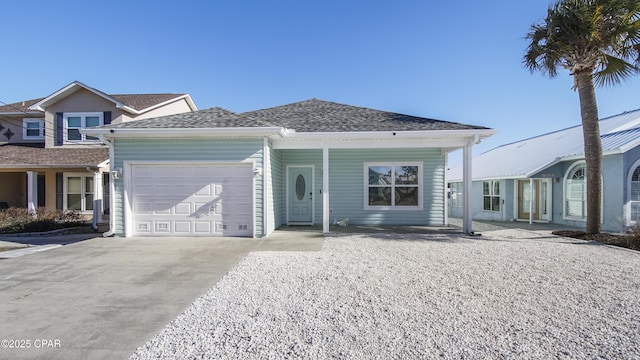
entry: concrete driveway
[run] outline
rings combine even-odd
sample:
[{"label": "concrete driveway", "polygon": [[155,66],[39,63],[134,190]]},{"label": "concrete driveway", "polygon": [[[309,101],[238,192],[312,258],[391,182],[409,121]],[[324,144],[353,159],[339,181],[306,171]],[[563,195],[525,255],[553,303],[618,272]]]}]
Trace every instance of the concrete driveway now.
[{"label": "concrete driveway", "polygon": [[[224,274],[250,251],[286,248],[291,238],[274,236],[272,240],[232,238],[96,238],[12,259],[0,260],[0,359],[46,358],[51,359],[79,359],[126,358],[153,336],[221,278]],[[299,246],[298,250],[319,250],[322,245],[321,237],[307,241],[307,246]]]}]

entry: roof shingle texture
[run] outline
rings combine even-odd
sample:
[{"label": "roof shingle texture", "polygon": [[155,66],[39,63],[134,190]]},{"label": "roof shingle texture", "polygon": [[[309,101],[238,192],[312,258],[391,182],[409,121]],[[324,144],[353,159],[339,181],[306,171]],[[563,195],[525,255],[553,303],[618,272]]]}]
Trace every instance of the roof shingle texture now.
[{"label": "roof shingle texture", "polygon": [[[121,95],[107,95],[127,106],[140,111],[179,97],[186,95],[187,94],[125,94]],[[0,106],[0,113],[14,113],[16,112],[29,113],[34,111],[29,109],[29,107],[45,98],[39,98]]]},{"label": "roof shingle texture", "polygon": [[0,106],[0,113],[29,113],[34,111],[27,109],[34,104],[44,99],[45,98],[39,98],[37,99],[33,99],[5,105]]},{"label": "roof shingle texture", "polygon": [[104,128],[124,129],[127,128],[147,128],[151,129],[160,128],[223,128],[246,127],[271,127],[275,126],[261,121],[248,118],[218,107],[208,109],[153,118],[132,121],[104,126]]},{"label": "roof shingle texture", "polygon": [[280,127],[292,129],[298,132],[351,132],[374,131],[407,131],[488,129],[488,128],[394,113],[347,105],[314,99],[276,107],[237,114],[218,107],[194,112],[184,113],[105,126],[105,128],[230,128],[263,127]]},{"label": "roof shingle texture", "polygon": [[463,124],[389,112],[313,99],[286,105],[243,113],[242,115],[267,123],[272,123],[285,128],[294,129],[298,132],[350,132],[373,131],[414,131],[437,130],[455,130],[488,129],[484,127]]},{"label": "roof shingle texture", "polygon": [[20,167],[39,166],[63,167],[74,166],[82,167],[87,166],[95,166],[109,158],[108,148],[104,147],[70,148],[48,148],[6,144],[0,146],[0,164],[7,167],[7,165]]},{"label": "roof shingle texture", "polygon": [[185,95],[187,94],[172,94],[168,93],[166,94],[130,94],[108,95],[116,100],[134,109],[139,110],[143,110],[148,108],[165,102]]}]

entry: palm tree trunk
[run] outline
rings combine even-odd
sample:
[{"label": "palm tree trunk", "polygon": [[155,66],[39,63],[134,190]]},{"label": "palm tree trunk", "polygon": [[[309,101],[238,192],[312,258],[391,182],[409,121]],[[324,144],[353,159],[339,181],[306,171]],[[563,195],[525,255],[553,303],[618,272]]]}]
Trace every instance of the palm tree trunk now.
[{"label": "palm tree trunk", "polygon": [[591,71],[582,71],[574,74],[579,96],[583,129],[584,145],[584,151],[586,163],[587,191],[587,209],[586,234],[596,234],[600,232],[600,226],[602,179],[601,175],[602,159],[602,148],[600,136],[596,98]]}]

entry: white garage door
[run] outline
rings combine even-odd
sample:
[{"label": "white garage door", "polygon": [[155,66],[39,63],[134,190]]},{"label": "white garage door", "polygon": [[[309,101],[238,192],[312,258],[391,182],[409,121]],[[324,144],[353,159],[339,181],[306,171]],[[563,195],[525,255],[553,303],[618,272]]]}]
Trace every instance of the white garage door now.
[{"label": "white garage door", "polygon": [[134,236],[148,235],[159,236],[253,236],[253,168],[247,164],[231,165],[227,164],[213,165],[209,164],[199,165],[140,165],[132,165],[132,183],[131,200],[133,227],[132,232]]}]

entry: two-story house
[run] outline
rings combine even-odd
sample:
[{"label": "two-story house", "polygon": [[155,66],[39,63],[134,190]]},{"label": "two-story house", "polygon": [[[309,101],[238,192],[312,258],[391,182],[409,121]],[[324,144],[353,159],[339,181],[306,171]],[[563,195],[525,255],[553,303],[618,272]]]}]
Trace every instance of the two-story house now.
[{"label": "two-story house", "polygon": [[77,81],[75,81],[46,97],[0,106],[0,185],[0,207],[24,207],[32,209],[39,207],[77,210],[86,215],[92,214],[94,210],[94,200],[104,200],[96,203],[102,206],[98,213],[108,213],[109,179],[109,148],[97,139],[80,133],[79,129],[193,111],[197,109],[189,94],[142,94],[110,95]]}]

